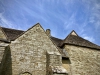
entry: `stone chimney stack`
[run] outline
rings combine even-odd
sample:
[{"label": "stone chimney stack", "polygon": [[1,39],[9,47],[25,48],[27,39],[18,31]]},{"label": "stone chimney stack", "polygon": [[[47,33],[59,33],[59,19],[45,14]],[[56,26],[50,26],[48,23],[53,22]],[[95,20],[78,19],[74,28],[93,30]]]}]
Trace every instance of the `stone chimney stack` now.
[{"label": "stone chimney stack", "polygon": [[50,29],[46,29],[46,34],[49,36],[51,36],[51,30]]}]

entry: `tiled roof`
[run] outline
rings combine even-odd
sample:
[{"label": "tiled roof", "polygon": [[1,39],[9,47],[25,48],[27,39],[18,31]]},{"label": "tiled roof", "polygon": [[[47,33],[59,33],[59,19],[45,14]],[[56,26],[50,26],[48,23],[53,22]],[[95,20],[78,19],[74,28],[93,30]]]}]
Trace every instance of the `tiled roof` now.
[{"label": "tiled roof", "polygon": [[81,46],[86,47],[98,49],[100,49],[100,46],[97,45],[87,40],[82,38],[82,37],[74,35],[70,35],[66,38],[65,38],[61,44],[61,45],[68,44]]},{"label": "tiled roof", "polygon": [[[74,45],[87,47],[91,48],[100,49],[100,46],[97,45],[87,40],[82,38],[83,37],[78,36],[75,31],[72,31],[64,40],[57,38],[50,36],[52,37],[50,37],[53,42],[59,49],[59,51],[62,55],[62,57],[67,57],[68,58],[68,56],[66,56],[66,54],[62,51],[64,50],[59,47],[61,47],[65,45],[65,44],[69,44]],[[3,30],[7,36],[8,40],[14,41],[12,40],[14,40],[25,31],[12,29],[2,27]],[[4,40],[3,39],[3,41],[4,41]]]},{"label": "tiled roof", "polygon": [[87,40],[82,38],[83,37],[78,36],[75,31],[72,31],[63,41],[61,44],[61,46],[65,44],[77,45],[80,46],[87,47],[91,48],[100,49],[100,46],[97,45]]},{"label": "tiled roof", "polygon": [[11,41],[15,40],[18,36],[19,35],[23,33],[25,31],[20,30],[12,29],[2,27],[3,30],[7,36],[8,40],[12,40]]},{"label": "tiled roof", "polygon": [[53,36],[50,37],[53,42],[58,46],[60,45],[60,44],[63,40],[58,38],[52,37]]},{"label": "tiled roof", "polygon": [[74,45],[86,47],[90,48],[99,49],[100,49],[100,46],[97,45],[87,40],[82,38],[83,37],[78,36],[78,35],[74,30],[63,40],[53,37],[51,37],[52,41],[59,47],[61,47],[65,45],[66,44]]}]

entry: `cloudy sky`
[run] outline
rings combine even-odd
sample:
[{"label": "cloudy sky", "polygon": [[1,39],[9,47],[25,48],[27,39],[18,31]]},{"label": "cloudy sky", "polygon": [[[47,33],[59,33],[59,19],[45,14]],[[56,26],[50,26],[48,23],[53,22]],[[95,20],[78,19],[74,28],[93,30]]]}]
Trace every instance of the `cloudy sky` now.
[{"label": "cloudy sky", "polygon": [[47,29],[51,29],[51,33],[53,37],[54,36],[58,38],[64,39],[72,30],[75,30],[78,35],[84,38],[89,40],[94,43],[100,45],[100,0],[0,0],[0,26],[10,28],[18,29],[22,30],[26,30],[37,23],[40,23],[45,30]]}]

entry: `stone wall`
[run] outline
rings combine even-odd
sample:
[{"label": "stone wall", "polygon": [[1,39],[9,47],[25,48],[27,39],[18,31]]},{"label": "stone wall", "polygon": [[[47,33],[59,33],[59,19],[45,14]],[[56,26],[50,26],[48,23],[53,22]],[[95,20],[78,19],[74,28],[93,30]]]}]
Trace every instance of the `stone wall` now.
[{"label": "stone wall", "polygon": [[9,46],[8,46],[4,48],[4,52],[2,53],[3,55],[0,67],[0,75],[12,75],[12,66],[11,53]]},{"label": "stone wall", "polygon": [[47,50],[47,62],[48,66],[61,66],[62,64],[62,63],[61,59],[62,61],[61,57],[62,58],[60,53],[56,52],[55,53],[53,52],[48,52]]},{"label": "stone wall", "polygon": [[69,75],[67,74],[52,74],[55,75]]},{"label": "stone wall", "polygon": [[65,48],[68,53],[69,53],[69,57],[71,62],[70,67],[71,71],[69,72],[72,73],[68,75],[100,75],[100,50],[97,50],[83,47],[68,45],[66,45]]},{"label": "stone wall", "polygon": [[65,58],[67,59],[63,58],[62,61],[62,65],[67,71],[69,75],[70,73],[70,65],[71,63],[69,58]]},{"label": "stone wall", "polygon": [[1,26],[0,28],[0,39],[7,39],[3,31],[2,30]]},{"label": "stone wall", "polygon": [[0,47],[0,64],[1,64],[4,53],[5,47]]},{"label": "stone wall", "polygon": [[0,73],[1,75],[3,65],[2,62],[3,57],[4,53],[5,47],[0,47]]},{"label": "stone wall", "polygon": [[58,52],[58,49],[56,47],[49,38],[46,34],[44,30],[43,30],[39,24],[36,25],[27,31],[22,35],[15,40],[16,41],[11,42],[10,46],[11,50],[12,60],[12,75],[17,75],[21,74],[25,72],[28,72],[33,75],[46,75],[46,53],[47,51]]}]

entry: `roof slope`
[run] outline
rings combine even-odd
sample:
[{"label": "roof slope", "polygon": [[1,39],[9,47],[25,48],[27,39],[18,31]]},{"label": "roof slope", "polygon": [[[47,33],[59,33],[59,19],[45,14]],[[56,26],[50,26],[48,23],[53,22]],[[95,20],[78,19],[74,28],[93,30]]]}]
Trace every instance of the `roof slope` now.
[{"label": "roof slope", "polygon": [[[83,37],[78,36],[78,34],[73,30],[64,40],[57,38],[50,36],[52,37],[50,37],[53,42],[59,47],[64,45],[65,44],[69,44],[81,46],[87,47],[91,48],[100,49],[100,46],[97,45],[87,40],[82,38]],[[7,36],[9,40],[13,41],[14,40],[20,35],[24,32],[25,32],[25,31],[13,29],[6,28],[2,27],[3,30]]]},{"label": "roof slope", "polygon": [[[100,46],[97,45],[85,39],[84,39],[81,37],[77,35],[74,35],[70,34],[74,31],[72,31],[63,41],[61,44],[61,45],[68,44],[76,45],[81,46],[92,48],[100,49]],[[76,33],[75,30],[74,32]]]},{"label": "roof slope", "polygon": [[55,37],[50,36],[52,37],[50,37],[53,42],[54,42],[58,47],[60,44],[63,40]]},{"label": "roof slope", "polygon": [[24,31],[20,30],[12,29],[2,27],[2,28],[6,35],[8,39],[9,40],[13,41],[14,40],[18,37],[18,35],[22,34]]}]

